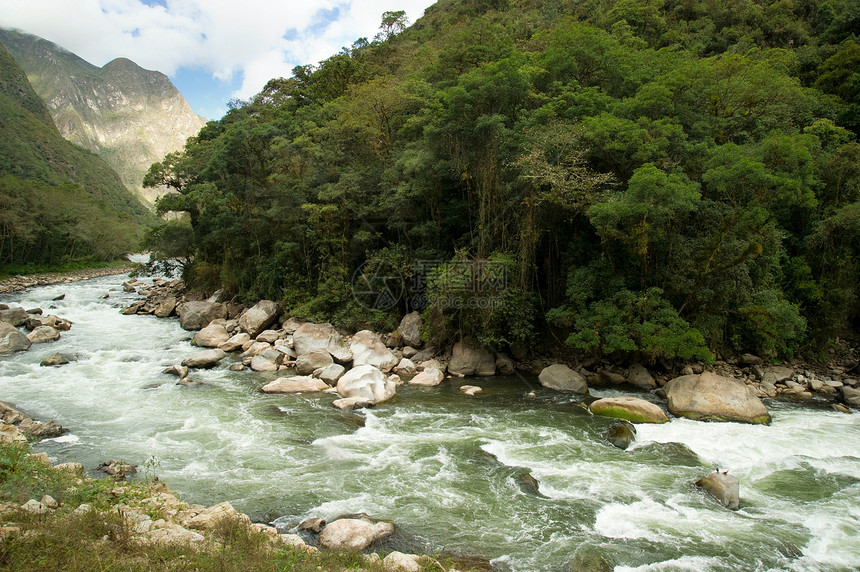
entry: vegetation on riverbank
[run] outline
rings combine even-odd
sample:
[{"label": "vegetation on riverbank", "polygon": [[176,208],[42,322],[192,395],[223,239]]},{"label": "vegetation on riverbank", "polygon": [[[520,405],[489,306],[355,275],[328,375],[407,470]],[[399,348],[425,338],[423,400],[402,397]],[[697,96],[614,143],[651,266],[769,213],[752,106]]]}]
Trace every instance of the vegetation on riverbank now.
[{"label": "vegetation on riverbank", "polygon": [[[37,456],[29,454],[29,447],[16,444],[1,444],[0,450],[0,566],[2,570],[30,571],[153,570],[237,571],[258,570],[264,571],[383,570],[382,563],[366,559],[359,553],[335,551],[311,551],[272,542],[271,536],[253,530],[236,519],[222,519],[213,529],[207,542],[196,547],[179,543],[144,543],[135,534],[134,521],[123,512],[140,510],[155,520],[166,516],[148,501],[167,488],[157,481],[118,482],[114,480],[83,477],[73,471],[49,467]],[[28,513],[19,507],[30,499],[42,499],[46,494],[58,502],[59,507],[40,514]],[[442,569],[432,564],[422,568],[429,571]],[[90,505],[91,510],[80,510],[82,504]]]},{"label": "vegetation on riverbank", "polygon": [[31,264],[15,266],[6,266],[0,267],[0,282],[14,276],[37,277],[48,277],[62,274],[64,278],[70,278],[74,279],[80,274],[85,274],[89,270],[114,269],[121,271],[133,268],[128,259],[123,257],[115,260],[107,261],[70,261],[53,265],[39,265]]},{"label": "vegetation on riverbank", "polygon": [[[408,29],[400,13],[387,13],[377,39],[361,39],[318,65],[296,67],[291,78],[274,79],[251,101],[237,102],[222,120],[210,122],[185,148],[151,167],[146,183],[172,187],[158,208],[186,212],[187,218],[154,231],[148,243],[168,255],[187,254],[186,279],[204,289],[222,288],[250,302],[263,298],[281,300],[291,314],[352,328],[388,329],[396,317],[415,308],[424,312],[427,336],[440,345],[467,335],[503,351],[535,344],[549,331],[586,356],[648,361],[659,358],[710,359],[711,352],[752,352],[770,359],[821,350],[836,337],[856,334],[860,317],[860,170],[857,11],[845,0],[778,2],[759,0],[729,7],[708,2],[441,0]],[[380,294],[370,303],[355,295],[357,283],[363,293]]]}]

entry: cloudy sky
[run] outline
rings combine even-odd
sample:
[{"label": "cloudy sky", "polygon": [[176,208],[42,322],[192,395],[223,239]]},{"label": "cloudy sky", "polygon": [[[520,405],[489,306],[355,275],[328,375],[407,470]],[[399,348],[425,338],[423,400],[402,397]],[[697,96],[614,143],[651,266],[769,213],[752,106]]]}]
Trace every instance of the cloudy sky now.
[{"label": "cloudy sky", "polygon": [[226,103],[232,98],[246,99],[259,92],[268,80],[274,77],[290,77],[293,66],[319,62],[361,37],[371,38],[377,33],[382,13],[389,10],[405,10],[410,22],[414,22],[434,0],[0,0],[0,26],[17,29],[46,38],[100,67],[116,57],[127,57],[143,67],[166,73],[199,114],[210,119],[220,118],[226,110]]}]

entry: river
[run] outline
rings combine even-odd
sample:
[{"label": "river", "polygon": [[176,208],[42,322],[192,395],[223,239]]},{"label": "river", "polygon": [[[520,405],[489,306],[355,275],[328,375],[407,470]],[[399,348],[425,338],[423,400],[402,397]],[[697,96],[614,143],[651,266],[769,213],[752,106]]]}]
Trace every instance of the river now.
[{"label": "river", "polygon": [[[638,425],[639,441],[625,452],[608,444],[602,436],[611,421],[591,416],[570,396],[540,388],[535,379],[518,377],[477,380],[487,393],[476,398],[462,397],[448,381],[438,388],[399,388],[395,402],[357,413],[333,409],[331,395],[265,395],[258,390],[274,375],[228,371],[228,359],[217,369],[192,372],[200,387],[183,387],[161,371],[195,351],[176,319],[120,315],[119,310],[136,296],[121,292],[122,275],[4,295],[0,302],[40,308],[75,322],[59,341],[0,359],[0,397],[39,419],[54,419],[72,432],[37,445],[56,462],[79,461],[90,468],[113,457],[134,463],[168,483],[186,501],[207,505],[226,500],[257,520],[292,525],[307,517],[333,518],[341,514],[362,512],[397,523],[397,532],[389,548],[485,557],[499,570],[562,570],[570,560],[598,554],[618,571],[855,570],[860,563],[860,416],[778,402],[768,404],[774,420],[771,427],[675,419],[665,425]],[[720,507],[691,484],[717,465],[740,478],[742,507],[736,513]],[[77,361],[58,368],[39,367],[39,361],[56,352],[76,354]],[[540,484],[536,491],[522,475],[528,471]],[[610,390],[591,390],[597,396],[619,394]]]}]

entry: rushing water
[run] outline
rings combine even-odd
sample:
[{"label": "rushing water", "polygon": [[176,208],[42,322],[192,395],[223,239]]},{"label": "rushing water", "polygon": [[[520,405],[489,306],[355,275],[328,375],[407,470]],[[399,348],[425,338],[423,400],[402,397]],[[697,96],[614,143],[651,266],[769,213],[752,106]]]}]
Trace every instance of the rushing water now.
[{"label": "rushing water", "polygon": [[[135,295],[121,292],[122,277],[109,277],[6,296],[0,301],[44,309],[75,322],[59,341],[0,359],[0,398],[41,419],[53,418],[72,432],[38,445],[57,462],[76,460],[91,468],[113,457],[149,467],[187,501],[208,505],[225,500],[256,519],[288,526],[313,515],[328,518],[357,511],[396,522],[398,531],[391,548],[485,557],[499,570],[562,570],[571,559],[598,554],[617,570],[856,570],[860,562],[860,416],[777,403],[770,404],[773,422],[770,427],[676,420],[664,425],[639,425],[639,442],[625,452],[608,444],[602,436],[611,421],[591,416],[569,396],[542,389],[530,378],[479,379],[487,394],[476,398],[462,397],[448,381],[436,389],[400,387],[396,401],[357,414],[332,408],[332,395],[266,395],[258,391],[273,375],[228,371],[229,359],[216,368],[191,374],[204,385],[185,388],[161,371],[195,351],[177,320],[118,314]],[[715,465],[736,475],[741,481],[741,510],[726,511],[691,485]],[[56,352],[78,355],[77,361],[58,368],[39,367],[39,361]],[[528,472],[540,483],[537,491],[523,475]]]}]

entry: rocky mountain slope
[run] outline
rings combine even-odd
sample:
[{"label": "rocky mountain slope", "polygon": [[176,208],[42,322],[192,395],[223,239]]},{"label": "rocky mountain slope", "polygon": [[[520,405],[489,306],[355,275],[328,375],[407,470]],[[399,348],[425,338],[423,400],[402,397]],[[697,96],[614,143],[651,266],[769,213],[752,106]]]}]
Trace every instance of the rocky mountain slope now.
[{"label": "rocky mountain slope", "polygon": [[144,69],[128,59],[118,58],[99,68],[57,45],[38,37],[11,30],[0,29],[0,40],[27,74],[32,86],[45,103],[60,133],[68,140],[101,156],[117,171],[126,186],[142,196],[150,204],[160,192],[156,189],[142,189],[142,179],[150,165],[168,153],[182,148],[187,138],[196,134],[207,121],[194,113],[188,103],[163,73]]}]

